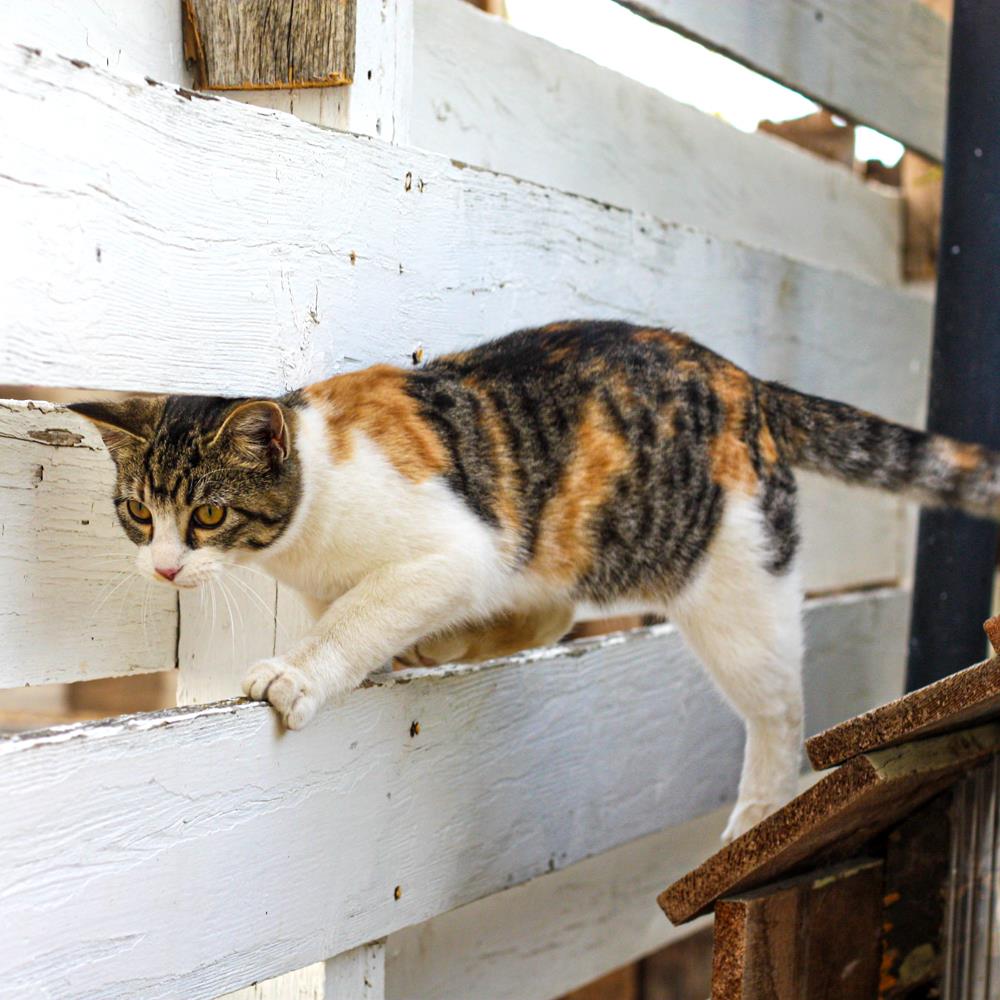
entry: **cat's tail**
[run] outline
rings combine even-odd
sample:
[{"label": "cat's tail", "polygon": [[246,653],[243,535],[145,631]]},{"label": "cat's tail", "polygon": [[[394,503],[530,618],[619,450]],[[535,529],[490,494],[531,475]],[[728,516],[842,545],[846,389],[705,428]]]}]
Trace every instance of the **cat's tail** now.
[{"label": "cat's tail", "polygon": [[953,507],[980,517],[1000,520],[1000,454],[982,447],[902,426],[846,404],[800,393],[777,383],[762,383],[762,396],[767,421],[781,456],[791,465],[837,477],[842,480],[909,495],[924,505]]}]

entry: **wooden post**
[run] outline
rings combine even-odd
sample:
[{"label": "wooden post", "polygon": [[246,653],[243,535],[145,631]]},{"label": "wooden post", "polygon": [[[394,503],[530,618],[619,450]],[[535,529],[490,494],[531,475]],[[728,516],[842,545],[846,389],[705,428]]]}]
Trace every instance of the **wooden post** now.
[{"label": "wooden post", "polygon": [[351,83],[354,79],[356,0],[244,0],[182,0],[185,58],[194,75],[196,88],[223,90],[288,89],[337,86]]},{"label": "wooden post", "polygon": [[[991,0],[957,0],[954,11],[940,252],[928,424],[930,430],[1000,448],[1000,410],[993,373],[1000,369],[1000,283],[997,279],[997,259],[1000,252],[1000,70],[995,41],[1000,35],[1000,6]],[[983,647],[980,624],[989,614],[998,536],[996,525],[953,512],[924,511],[920,519],[907,684],[911,691],[982,657]]]},{"label": "wooden post", "polygon": [[882,906],[882,862],[866,859],[819,871],[718,902],[715,912],[715,947],[712,990],[713,1000],[825,1000],[872,1000],[878,980],[880,952],[879,944]]}]

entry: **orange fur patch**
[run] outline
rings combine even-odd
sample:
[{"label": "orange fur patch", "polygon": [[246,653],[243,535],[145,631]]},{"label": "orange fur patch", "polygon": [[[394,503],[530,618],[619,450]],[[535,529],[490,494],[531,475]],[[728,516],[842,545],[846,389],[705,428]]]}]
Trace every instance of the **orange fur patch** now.
[{"label": "orange fur patch", "polygon": [[978,445],[949,441],[945,450],[946,460],[963,473],[973,472],[982,466],[985,455],[984,449]]},{"label": "orange fur patch", "polygon": [[[745,440],[745,407],[752,390],[752,383],[747,373],[733,365],[725,363],[713,372],[709,385],[722,405],[725,415],[723,428],[711,444],[712,477],[723,488],[753,493],[757,484],[757,477],[752,464],[748,446]],[[770,447],[776,453],[772,438]]]},{"label": "orange fur patch", "polygon": [[529,568],[552,582],[568,584],[579,578],[592,563],[594,543],[589,531],[594,516],[609,499],[616,479],[629,466],[629,452],[625,441],[610,429],[604,411],[596,401],[590,400],[585,406],[577,431],[574,451],[566,466],[556,494],[547,501],[542,511],[535,553]]},{"label": "orange fur patch", "polygon": [[437,434],[420,414],[418,404],[405,390],[407,372],[387,365],[378,365],[364,370],[337,376],[305,388],[305,396],[326,414],[332,439],[335,462],[349,459],[353,451],[352,432],[361,431],[374,441],[386,457],[401,474],[413,482],[419,482],[445,471],[449,465],[447,454]]},{"label": "orange fur patch", "polygon": [[775,440],[768,426],[766,419],[762,415],[761,422],[761,428],[758,437],[758,445],[760,453],[764,460],[768,465],[772,465],[778,460],[778,452]]},{"label": "orange fur patch", "polygon": [[649,328],[636,331],[633,335],[634,340],[641,343],[659,343],[675,351],[679,351],[690,345],[692,341],[686,335],[659,328]]}]

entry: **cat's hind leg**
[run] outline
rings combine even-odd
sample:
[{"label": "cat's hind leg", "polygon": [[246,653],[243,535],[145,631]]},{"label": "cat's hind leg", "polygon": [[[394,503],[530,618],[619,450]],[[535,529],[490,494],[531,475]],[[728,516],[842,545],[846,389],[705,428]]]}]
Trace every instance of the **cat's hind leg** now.
[{"label": "cat's hind leg", "polygon": [[575,606],[567,601],[540,602],[529,608],[503,612],[485,621],[478,621],[456,627],[422,639],[403,653],[397,654],[395,661],[401,666],[430,666],[454,662],[478,662],[512,655],[523,650],[552,644],[564,636],[572,628]]},{"label": "cat's hind leg", "polygon": [[727,700],[743,719],[746,729],[746,745],[737,801],[723,836],[725,843],[737,837],[795,795],[801,758],[803,715],[801,668],[803,652],[802,601],[798,575],[790,562],[779,571],[774,568],[775,547],[755,498],[730,495],[715,535],[692,581],[670,606],[670,615]]}]

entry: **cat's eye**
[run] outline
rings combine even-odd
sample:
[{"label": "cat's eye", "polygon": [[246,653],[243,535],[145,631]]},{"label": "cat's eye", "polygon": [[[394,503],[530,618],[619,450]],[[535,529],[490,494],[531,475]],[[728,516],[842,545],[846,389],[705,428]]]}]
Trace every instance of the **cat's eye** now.
[{"label": "cat's eye", "polygon": [[151,511],[141,502],[135,499],[128,499],[126,505],[128,511],[131,517],[136,521],[142,524],[149,524],[152,519]]},{"label": "cat's eye", "polygon": [[193,516],[193,520],[198,527],[207,528],[213,528],[219,526],[225,518],[226,512],[226,508],[211,504],[203,504],[194,509]]}]

